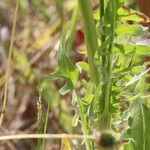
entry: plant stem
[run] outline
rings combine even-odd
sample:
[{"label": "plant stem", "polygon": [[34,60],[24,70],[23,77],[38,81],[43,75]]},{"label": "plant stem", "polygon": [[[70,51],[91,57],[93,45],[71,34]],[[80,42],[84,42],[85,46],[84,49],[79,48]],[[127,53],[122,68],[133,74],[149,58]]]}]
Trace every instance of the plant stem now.
[{"label": "plant stem", "polygon": [[[102,89],[102,99],[100,100],[104,100],[104,110],[100,118],[100,128],[102,129],[106,129],[110,128],[111,119],[110,108],[111,92],[111,83],[112,67],[112,52],[114,44],[115,29],[116,17],[116,4],[115,0],[113,0],[111,3],[112,11],[113,11],[112,15],[113,19],[112,19],[113,21],[111,25],[111,35],[109,44],[108,49],[105,53],[107,55],[102,55],[102,59],[103,75],[102,73],[104,84],[103,82]],[[102,41],[104,40],[102,36]],[[104,14],[102,11],[101,14]],[[103,3],[101,2],[101,4],[105,4]],[[102,1],[104,0],[100,0]]]},{"label": "plant stem", "polygon": [[99,81],[98,71],[94,60],[95,52],[98,51],[98,44],[96,31],[95,27],[93,14],[91,6],[91,4],[90,0],[78,0],[78,1],[80,8],[83,19],[84,30],[85,40],[87,48],[88,60],[90,68],[91,80],[98,85]]},{"label": "plant stem", "polygon": [[105,110],[103,111],[110,112],[108,111],[109,109],[110,102],[111,86],[111,82],[112,66],[112,52],[114,45],[115,28],[116,12],[116,4],[114,3],[117,3],[113,0],[112,3],[113,12],[113,16],[111,17],[113,17],[113,21],[111,27],[111,39],[108,51],[108,65],[107,69],[108,75],[108,81],[106,93],[107,93],[106,96]]},{"label": "plant stem", "polygon": [[5,88],[4,93],[4,97],[3,101],[2,110],[0,116],[0,127],[2,126],[3,118],[4,118],[4,114],[6,110],[7,101],[8,89],[8,85],[10,73],[10,66],[11,60],[13,49],[14,36],[15,32],[17,17],[19,2],[19,0],[16,0],[16,6],[14,15],[13,26],[12,31],[10,44],[9,51],[7,66],[6,75]]}]

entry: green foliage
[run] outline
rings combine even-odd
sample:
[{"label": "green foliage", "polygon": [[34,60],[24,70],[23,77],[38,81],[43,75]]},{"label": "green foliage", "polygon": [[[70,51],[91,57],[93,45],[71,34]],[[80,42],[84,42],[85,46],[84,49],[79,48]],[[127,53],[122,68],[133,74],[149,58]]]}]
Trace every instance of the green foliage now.
[{"label": "green foliage", "polygon": [[145,31],[145,28],[143,26],[139,25],[134,25],[124,24],[118,23],[116,27],[116,34],[119,35],[124,34],[128,34],[134,36],[140,36],[144,35]]},{"label": "green foliage", "polygon": [[[83,20],[85,40],[87,48],[88,63],[83,61],[76,63],[77,67],[70,61],[70,50],[71,46],[69,44],[69,51],[68,48],[66,36],[69,29],[66,25],[62,33],[58,55],[58,66],[57,70],[45,79],[51,80],[61,78],[65,79],[66,83],[59,91],[63,96],[70,91],[72,91],[72,103],[76,108],[72,123],[75,128],[80,123],[81,123],[84,135],[88,135],[92,133],[94,129],[103,130],[114,129],[119,132],[118,127],[112,125],[113,121],[119,120],[122,126],[122,120],[129,121],[129,130],[125,126],[124,129],[127,130],[126,137],[130,141],[125,146],[126,150],[130,149],[135,150],[137,149],[144,150],[148,149],[149,145],[149,130],[148,128],[149,122],[148,118],[150,114],[149,110],[143,97],[147,96],[148,87],[144,76],[150,71],[146,67],[147,63],[143,63],[146,56],[150,56],[149,46],[138,44],[138,40],[143,37],[148,33],[148,29],[137,23],[144,21],[143,17],[136,11],[124,7],[125,0],[100,0],[100,7],[93,18],[93,14],[90,1],[84,0],[78,0]],[[93,150],[94,146],[91,141],[86,140],[86,150]],[[79,80],[80,75],[84,72],[90,76],[90,80]],[[125,111],[130,113],[129,119],[125,120],[123,115]],[[80,94],[80,88],[84,89],[84,93]],[[132,20],[132,24],[127,23]],[[62,120],[65,121],[64,116]]]},{"label": "green foliage", "polygon": [[62,35],[61,40],[58,56],[58,69],[56,71],[46,78],[46,79],[50,80],[59,78],[63,78],[67,80],[67,82],[64,86],[60,91],[62,94],[65,94],[74,88],[78,79],[79,72],[72,63],[69,58],[69,49],[68,51],[65,44],[66,40],[66,36],[68,28],[67,26],[66,28],[64,28]]},{"label": "green foliage", "polygon": [[149,143],[150,137],[150,127],[149,129],[150,122],[149,117],[150,119],[150,111],[148,107],[144,104],[143,103],[141,99],[136,99],[138,100],[134,100],[129,110],[129,127],[125,135],[125,139],[130,139],[132,143],[133,147],[133,150],[139,149],[142,150],[148,150],[150,146],[150,141]]},{"label": "green foliage", "polygon": [[133,147],[131,142],[129,142],[124,145],[124,150],[133,150]]}]

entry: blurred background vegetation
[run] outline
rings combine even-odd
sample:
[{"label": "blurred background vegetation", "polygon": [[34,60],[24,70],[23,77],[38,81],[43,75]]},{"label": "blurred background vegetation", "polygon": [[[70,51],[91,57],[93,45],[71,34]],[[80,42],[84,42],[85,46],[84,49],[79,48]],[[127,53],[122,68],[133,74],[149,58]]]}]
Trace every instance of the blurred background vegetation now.
[{"label": "blurred background vegetation", "polygon": [[[72,120],[74,112],[74,108],[71,104],[71,98],[70,94],[63,96],[60,95],[58,91],[64,84],[64,80],[58,80],[54,82],[46,81],[43,84],[42,95],[40,95],[39,81],[44,77],[54,71],[57,66],[57,54],[62,28],[64,24],[68,23],[71,19],[76,0],[19,0],[19,8],[17,20],[17,24],[15,34],[15,39],[13,49],[13,54],[11,62],[11,76],[9,80],[7,109],[5,113],[3,126],[0,129],[0,134],[34,133],[38,133],[38,126],[39,122],[37,118],[41,110],[43,120],[39,120],[42,128],[44,126],[45,122],[47,107],[49,112],[48,119],[48,133],[80,133],[81,129],[77,127],[75,128],[72,127]],[[4,89],[6,66],[8,56],[8,52],[15,8],[16,2],[15,0],[0,0],[0,111],[1,109],[4,92]],[[5,142],[0,142],[0,150],[27,150],[34,149],[37,144],[37,142],[33,140],[21,140],[23,141]],[[73,56],[73,61],[79,61],[87,58],[84,54],[79,54],[78,51],[85,50],[84,45],[84,36],[82,30],[82,26],[80,22],[80,16],[73,48],[75,49]],[[49,141],[46,145],[47,149],[53,150],[54,149],[59,149],[59,141]],[[138,9],[134,2],[130,0],[129,5]],[[93,1],[93,9],[97,8],[97,0]],[[143,10],[144,5],[141,9],[144,13],[148,11]],[[139,1],[142,7],[141,1]]]}]

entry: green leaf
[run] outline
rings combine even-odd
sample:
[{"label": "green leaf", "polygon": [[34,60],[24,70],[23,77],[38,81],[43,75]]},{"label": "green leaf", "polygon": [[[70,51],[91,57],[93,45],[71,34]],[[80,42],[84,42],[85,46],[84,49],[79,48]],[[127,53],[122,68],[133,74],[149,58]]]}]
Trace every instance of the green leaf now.
[{"label": "green leaf", "polygon": [[73,65],[69,58],[69,54],[67,53],[69,53],[65,45],[66,39],[67,29],[69,28],[65,27],[67,28],[64,28],[61,39],[60,47],[58,55],[58,64],[59,68],[58,69],[60,73],[63,76],[61,77],[69,78],[71,81],[74,87],[78,79],[79,72]]},{"label": "green leaf", "polygon": [[132,25],[126,24],[118,23],[116,27],[116,33],[117,35],[124,34],[129,34],[133,36],[140,36],[144,35],[148,28],[144,28],[143,26],[139,25]]},{"label": "green leaf", "polygon": [[61,77],[61,73],[57,70],[53,73],[52,73],[45,78],[47,80],[53,80],[57,79]]},{"label": "green leaf", "polygon": [[135,94],[142,93],[143,93],[144,96],[148,91],[149,87],[149,84],[145,83],[148,82],[146,80],[146,76],[143,77],[142,76],[136,85],[134,91]]},{"label": "green leaf", "polygon": [[134,150],[149,150],[150,146],[150,115],[150,111],[148,107],[144,104],[143,104],[141,99],[138,99],[134,101],[133,102],[130,109],[129,110],[130,114],[129,121],[129,128],[124,135],[125,139],[130,139],[132,143],[133,149]]},{"label": "green leaf", "polygon": [[129,142],[124,145],[124,149],[122,150],[134,150],[131,142]]},{"label": "green leaf", "polygon": [[137,55],[145,57],[143,56],[149,56],[150,54],[150,46],[138,45],[133,45],[127,44],[129,45],[123,45],[117,44],[115,45],[116,47],[117,48],[122,52],[125,54],[128,54],[133,53]]},{"label": "green leaf", "polygon": [[65,94],[74,88],[78,79],[79,72],[72,63],[69,58],[69,52],[66,47],[65,42],[66,44],[66,36],[68,28],[68,26],[66,26],[63,31],[62,34],[60,46],[58,54],[58,66],[57,70],[53,73],[46,77],[46,79],[51,80],[57,79],[59,78],[63,78],[67,80],[67,83],[61,88],[59,92],[63,95]]},{"label": "green leaf", "polygon": [[93,90],[95,85],[96,84],[91,83],[88,83],[87,90],[84,97],[82,99],[84,104],[86,105],[90,105],[92,103],[94,96]]},{"label": "green leaf", "polygon": [[71,82],[68,81],[59,91],[60,94],[63,95],[67,94],[72,88],[73,90]]},{"label": "green leaf", "polygon": [[100,101],[100,99],[102,88],[101,90],[102,86],[101,82],[100,82],[96,89],[94,93],[93,103],[92,104],[92,115],[94,111],[97,113],[103,112],[104,106],[104,101]]},{"label": "green leaf", "polygon": [[79,70],[85,70],[83,71],[89,72],[89,64],[85,62],[78,62],[77,65],[78,66],[82,69]]}]

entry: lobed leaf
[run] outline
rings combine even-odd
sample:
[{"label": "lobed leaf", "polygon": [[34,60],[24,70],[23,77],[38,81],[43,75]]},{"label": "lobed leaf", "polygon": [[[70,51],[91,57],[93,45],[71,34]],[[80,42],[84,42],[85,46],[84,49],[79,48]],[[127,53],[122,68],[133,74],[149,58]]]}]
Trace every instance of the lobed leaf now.
[{"label": "lobed leaf", "polygon": [[69,58],[69,52],[66,47],[65,42],[66,42],[66,38],[68,27],[66,26],[63,31],[62,34],[60,46],[58,54],[58,67],[56,71],[48,76],[46,79],[51,80],[59,78],[63,78],[68,81],[67,82],[59,91],[62,95],[64,95],[75,87],[76,83],[78,79],[79,72],[72,63]]}]

